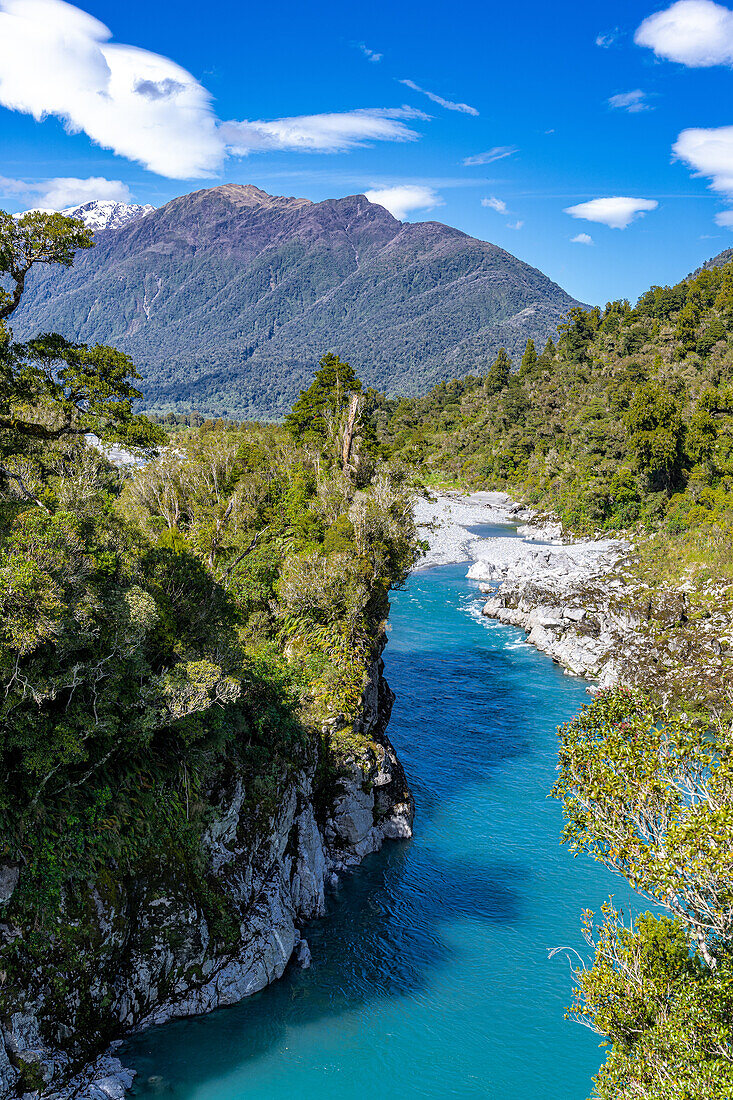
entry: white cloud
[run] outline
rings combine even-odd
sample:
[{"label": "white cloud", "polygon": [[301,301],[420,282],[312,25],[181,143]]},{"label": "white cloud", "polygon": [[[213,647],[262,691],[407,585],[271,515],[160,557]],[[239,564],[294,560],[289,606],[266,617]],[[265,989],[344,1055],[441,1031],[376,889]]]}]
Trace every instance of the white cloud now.
[{"label": "white cloud", "polygon": [[209,94],[188,72],[167,58],[130,46],[109,44],[110,32],[104,25],[81,10],[59,0],[0,0],[0,104],[31,115],[39,121],[51,114],[61,118],[70,132],[84,131],[95,143],[143,164],[162,175],[181,179],[208,175],[221,163],[223,145],[217,131]]},{"label": "white cloud", "polygon": [[619,34],[618,28],[615,28],[611,31],[598,34],[595,41],[597,46],[606,49],[611,47],[617,39]]},{"label": "white cloud", "polygon": [[481,200],[481,205],[489,208],[501,214],[507,214],[507,206],[504,201],[492,196]]},{"label": "white cloud", "polygon": [[682,131],[673,146],[673,153],[676,159],[682,160],[692,168],[696,175],[709,177],[711,189],[733,196],[733,125],[717,128],[692,128]]},{"label": "white cloud", "polygon": [[576,243],[588,246],[594,245],[594,242],[591,236],[585,233],[580,233],[571,239],[571,243]]},{"label": "white cloud", "polygon": [[54,210],[59,210],[94,200],[111,200],[121,202],[129,202],[131,197],[129,188],[122,181],[96,177],[81,179],[70,177],[63,177],[31,182],[0,177],[0,195],[15,195],[26,200],[31,200],[36,207]]},{"label": "white cloud", "polygon": [[638,45],[651,48],[657,56],[693,67],[708,67],[721,64],[733,66],[733,13],[729,9],[710,0],[679,0],[664,11],[653,14],[644,20],[636,32],[635,41]]},{"label": "white cloud", "polygon": [[409,79],[402,79],[398,81],[409,88],[426,96],[432,101],[449,110],[465,113],[474,116],[479,116],[479,110],[465,103],[452,101],[444,98],[421,87]]},{"label": "white cloud", "polygon": [[375,51],[366,46],[363,42],[357,44],[357,47],[362,53],[366,59],[373,63],[377,63],[381,61],[383,57],[383,54]]},{"label": "white cloud", "polygon": [[[709,187],[725,196],[729,201],[733,201],[733,125],[716,128],[691,128],[681,132],[673,146],[674,158],[682,161],[692,168],[695,175],[709,178]],[[717,213],[714,219],[719,226],[728,227],[733,226],[733,211],[728,210]]]},{"label": "white cloud", "polygon": [[369,201],[383,206],[399,220],[404,220],[409,213],[415,210],[429,210],[444,204],[443,200],[432,188],[422,185],[399,185],[380,189],[367,190],[365,194]]},{"label": "white cloud", "polygon": [[171,179],[207,178],[219,171],[227,154],[241,155],[259,149],[284,149],[329,152],[352,148],[372,140],[405,141],[418,136],[404,124],[406,119],[429,117],[409,108],[361,110],[264,121],[220,123],[213,110],[211,95],[192,75],[168,58],[133,46],[110,43],[111,33],[104,24],[63,0],[0,0],[0,105],[33,116],[38,122],[51,115],[61,119],[69,133],[85,132],[93,142]]},{"label": "white cloud", "polygon": [[623,109],[630,113],[636,113],[652,109],[646,100],[646,93],[639,89],[611,96],[608,101],[609,105],[615,109]]},{"label": "white cloud", "polygon": [[514,146],[496,146],[485,152],[467,157],[463,161],[464,166],[476,166],[488,164],[513,155],[518,152],[518,147]]},{"label": "white cloud", "polygon": [[525,224],[523,220],[518,220],[512,223],[507,223],[507,227],[514,230],[518,230],[522,229]]},{"label": "white cloud", "polygon": [[618,196],[600,198],[566,208],[565,212],[573,217],[604,224],[612,228],[625,229],[635,218],[644,216],[646,212],[654,210],[658,207],[658,202],[654,200]]},{"label": "white cloud", "polygon": [[303,116],[266,121],[232,121],[221,124],[221,133],[230,151],[238,155],[246,155],[252,151],[287,150],[323,152],[338,152],[361,146],[375,140],[406,141],[417,139],[417,133],[406,126],[405,120],[428,118],[424,113],[407,107],[390,109],[384,108],[361,109],[348,112]]}]

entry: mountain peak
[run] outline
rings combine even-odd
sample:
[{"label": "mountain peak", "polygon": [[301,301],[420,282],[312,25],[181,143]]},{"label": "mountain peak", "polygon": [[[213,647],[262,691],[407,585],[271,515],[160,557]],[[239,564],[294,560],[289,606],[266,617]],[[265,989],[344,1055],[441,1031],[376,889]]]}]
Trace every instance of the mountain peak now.
[{"label": "mountain peak", "polygon": [[315,205],[309,199],[297,197],[274,196],[252,184],[224,184],[213,188],[203,190],[197,194],[203,196],[219,196],[226,199],[239,206],[247,207],[282,208],[296,209]]},{"label": "mountain peak", "polygon": [[[85,203],[65,208],[60,213],[80,220],[93,230],[119,229],[130,222],[152,213],[155,209],[152,205],[129,204],[112,200],[92,200]],[[56,211],[45,208],[34,208],[43,213],[55,213]],[[17,214],[13,216],[19,218],[23,214]],[[28,213],[33,211],[23,211]]]}]

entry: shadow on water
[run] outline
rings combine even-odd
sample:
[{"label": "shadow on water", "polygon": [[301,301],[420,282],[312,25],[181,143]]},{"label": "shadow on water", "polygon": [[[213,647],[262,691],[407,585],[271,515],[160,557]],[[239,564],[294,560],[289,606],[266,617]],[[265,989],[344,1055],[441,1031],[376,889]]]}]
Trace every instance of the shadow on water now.
[{"label": "shadow on water", "polygon": [[[177,1021],[148,1032],[128,1044],[123,1056],[140,1074],[132,1095],[147,1095],[161,1088],[161,1080],[175,1093],[179,1084],[185,1082],[187,1096],[200,1083],[219,1077],[281,1045],[291,1028],[353,1012],[369,1002],[412,996],[426,989],[429,970],[452,965],[454,952],[441,935],[441,927],[463,915],[490,924],[513,923],[522,917],[521,887],[529,872],[526,867],[488,863],[483,866],[455,860],[420,860],[419,879],[411,882],[409,893],[403,889],[411,858],[410,843],[400,843],[367,858],[357,873],[344,881],[331,903],[328,917],[310,924],[306,931],[313,955],[313,966],[304,972],[292,964],[281,981],[245,1001],[201,1019]],[[181,1062],[182,1051],[190,1050],[195,1043],[196,1058]]]}]

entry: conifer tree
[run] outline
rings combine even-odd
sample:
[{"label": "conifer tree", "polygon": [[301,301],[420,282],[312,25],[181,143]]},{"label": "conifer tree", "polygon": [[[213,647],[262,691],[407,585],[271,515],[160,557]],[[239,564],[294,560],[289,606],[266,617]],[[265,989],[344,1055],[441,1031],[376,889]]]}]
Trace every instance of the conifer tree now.
[{"label": "conifer tree", "polygon": [[490,395],[497,393],[505,387],[509,379],[512,365],[512,362],[508,355],[506,349],[501,347],[497,357],[485,378],[485,391]]},{"label": "conifer tree", "polygon": [[361,393],[362,386],[352,367],[330,351],[322,357],[313,381],[310,386],[299,395],[291,412],[285,417],[285,427],[298,442],[308,435],[325,442],[329,435],[330,425],[339,420],[353,393]]},{"label": "conifer tree", "polygon": [[523,377],[531,372],[537,362],[538,358],[534,342],[531,336],[527,341],[526,347],[522,357],[519,372],[519,377]]}]

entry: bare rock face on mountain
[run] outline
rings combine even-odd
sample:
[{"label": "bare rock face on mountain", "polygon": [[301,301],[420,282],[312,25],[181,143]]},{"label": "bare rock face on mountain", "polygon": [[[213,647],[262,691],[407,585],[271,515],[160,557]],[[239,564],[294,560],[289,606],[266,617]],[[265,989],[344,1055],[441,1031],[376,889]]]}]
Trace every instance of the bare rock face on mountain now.
[{"label": "bare rock face on mountain", "polygon": [[724,250],[714,257],[705,262],[702,266],[695,274],[704,269],[708,269],[725,266],[733,260],[733,248],[729,248]]},{"label": "bare rock face on mountain", "polygon": [[52,329],[70,338],[114,344],[132,357],[143,376],[147,408],[273,418],[286,411],[299,391],[308,383],[320,355],[332,349],[352,364],[364,382],[394,395],[424,392],[439,380],[485,371],[502,345],[516,358],[530,336],[542,344],[575,301],[545,275],[496,246],[436,222],[404,224],[362,195],[321,202],[272,196],[252,186],[225,185],[183,196],[120,227],[95,231],[96,248],[79,255],[72,270],[35,272],[23,306],[13,318],[17,337]]}]

